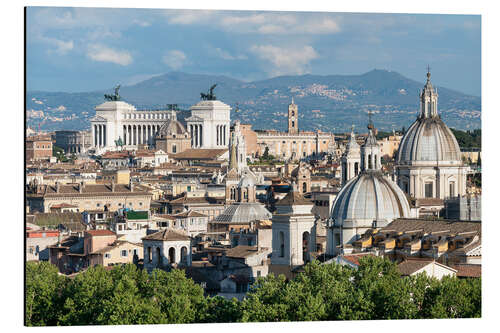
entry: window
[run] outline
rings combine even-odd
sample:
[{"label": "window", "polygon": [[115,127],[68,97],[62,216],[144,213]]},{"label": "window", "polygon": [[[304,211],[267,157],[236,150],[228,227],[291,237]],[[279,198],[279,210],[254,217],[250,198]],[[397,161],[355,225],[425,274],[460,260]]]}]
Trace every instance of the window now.
[{"label": "window", "polygon": [[105,253],[105,256],[104,257],[108,259],[112,258],[111,257],[111,254],[109,253]]},{"label": "window", "polygon": [[449,195],[450,197],[454,197],[455,195],[455,182],[450,182],[449,185]]},{"label": "window", "polygon": [[127,257],[128,255],[127,250],[121,250],[121,256],[123,257]]},{"label": "window", "polygon": [[283,257],[284,257],[285,248],[284,241],[284,232],[280,232],[279,235],[279,237],[280,251],[279,250],[280,255],[278,256]]},{"label": "window", "polygon": [[172,153],[176,153],[176,145],[174,145],[176,144],[172,145]]},{"label": "window", "polygon": [[142,202],[139,202],[139,206],[142,206],[143,205]]},{"label": "window", "polygon": [[431,182],[427,182],[429,183],[425,183],[425,197],[428,198],[432,198],[433,196],[433,183]]},{"label": "window", "polygon": [[257,272],[257,277],[260,277],[261,276],[261,272],[259,269]]},{"label": "window", "polygon": [[101,205],[102,204],[98,203],[97,202],[96,207],[100,207]]}]

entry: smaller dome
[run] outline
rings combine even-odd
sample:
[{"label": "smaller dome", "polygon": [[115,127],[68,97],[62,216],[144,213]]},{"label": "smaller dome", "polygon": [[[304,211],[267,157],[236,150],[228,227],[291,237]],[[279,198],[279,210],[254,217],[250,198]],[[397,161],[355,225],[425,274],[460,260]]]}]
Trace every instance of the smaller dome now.
[{"label": "smaller dome", "polygon": [[241,179],[238,186],[242,188],[245,187],[252,187],[256,185],[256,177],[255,177],[249,173],[246,173]]},{"label": "smaller dome", "polygon": [[404,193],[394,182],[382,175],[381,171],[367,170],[352,179],[342,188],[333,205],[331,216],[336,225],[343,225],[344,221],[355,222],[356,226],[370,226],[374,220],[384,225],[397,218],[404,218],[410,216],[410,209],[408,201]]},{"label": "smaller dome", "polygon": [[158,135],[160,137],[166,137],[176,135],[183,135],[187,133],[186,129],[185,128],[180,122],[175,119],[170,119],[164,123],[160,129]]}]

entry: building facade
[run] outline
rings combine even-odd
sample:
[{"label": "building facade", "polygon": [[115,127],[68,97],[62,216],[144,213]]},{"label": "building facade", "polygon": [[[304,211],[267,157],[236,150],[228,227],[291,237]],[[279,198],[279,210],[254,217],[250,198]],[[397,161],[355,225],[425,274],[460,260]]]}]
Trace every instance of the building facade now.
[{"label": "building facade", "polygon": [[191,137],[191,145],[193,148],[208,149],[216,149],[227,148],[229,143],[230,121],[230,113],[231,107],[223,102],[216,100],[203,100],[189,108],[191,111],[191,116],[186,119],[187,129]]},{"label": "building facade", "polygon": [[87,149],[91,147],[92,143],[92,135],[90,131],[80,131],[64,130],[59,131],[55,131],[55,145],[60,148],[64,150],[65,154],[77,154],[86,153]]},{"label": "building facade", "polygon": [[96,112],[96,116],[91,119],[91,129],[92,147],[99,151],[111,150],[117,147],[116,141],[121,140],[124,148],[137,148],[138,145],[152,145],[156,134],[164,123],[171,117],[173,111],[167,110],[137,110],[134,106],[123,101],[107,101],[99,105],[95,108]]},{"label": "building facade", "polygon": [[49,160],[53,153],[52,141],[50,136],[34,136],[26,138],[26,161]]}]

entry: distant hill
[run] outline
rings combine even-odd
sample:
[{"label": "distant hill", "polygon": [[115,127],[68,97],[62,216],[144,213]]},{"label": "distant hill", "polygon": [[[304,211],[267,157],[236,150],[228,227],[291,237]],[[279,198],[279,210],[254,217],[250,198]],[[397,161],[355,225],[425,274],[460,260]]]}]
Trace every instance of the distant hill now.
[{"label": "distant hill", "polygon": [[[414,120],[419,108],[418,94],[426,81],[419,82],[409,79],[396,72],[385,70],[374,70],[361,75],[316,75],[282,76],[256,82],[245,82],[224,76],[190,74],[179,72],[172,72],[149,79],[130,86],[123,86],[119,91],[123,99],[141,109],[165,107],[166,104],[177,104],[185,111],[199,100],[200,92],[206,92],[212,84],[217,83],[215,94],[219,99],[235,108],[238,107],[238,112],[233,111],[231,117],[253,125],[257,129],[285,129],[287,108],[293,95],[300,112],[299,127],[304,130],[345,131],[353,124],[364,128],[367,122],[366,112],[370,110],[375,112],[374,121],[376,126],[382,130],[398,129],[409,126]],[[28,125],[36,129],[40,123],[41,129],[49,130],[62,129],[82,129],[90,127],[89,119],[95,115],[94,107],[104,101],[103,93],[112,93],[112,88],[108,90],[78,93],[71,93],[32,91],[27,91],[27,111]],[[439,100],[439,111],[444,121],[451,127],[459,129],[472,129],[481,127],[481,98],[444,88],[438,86]]]}]

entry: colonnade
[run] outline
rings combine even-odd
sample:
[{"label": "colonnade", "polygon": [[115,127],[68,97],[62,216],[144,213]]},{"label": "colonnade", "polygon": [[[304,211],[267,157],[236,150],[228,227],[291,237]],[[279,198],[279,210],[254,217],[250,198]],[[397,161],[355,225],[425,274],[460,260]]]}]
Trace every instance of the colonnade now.
[{"label": "colonnade", "polygon": [[228,143],[226,137],[226,130],[227,126],[225,125],[217,125],[216,128],[216,142],[217,146],[221,146],[221,145],[225,146],[229,144]]},{"label": "colonnade", "polygon": [[161,125],[123,125],[123,141],[124,145],[132,145],[145,144],[149,144],[154,137],[156,133],[160,130]]},{"label": "colonnade", "polygon": [[191,124],[189,129],[191,134],[191,145],[193,148],[197,148],[203,146],[203,125],[199,124]]},{"label": "colonnade", "polygon": [[93,145],[96,147],[101,147],[106,146],[106,132],[107,126],[105,125],[94,125],[93,130]]}]

